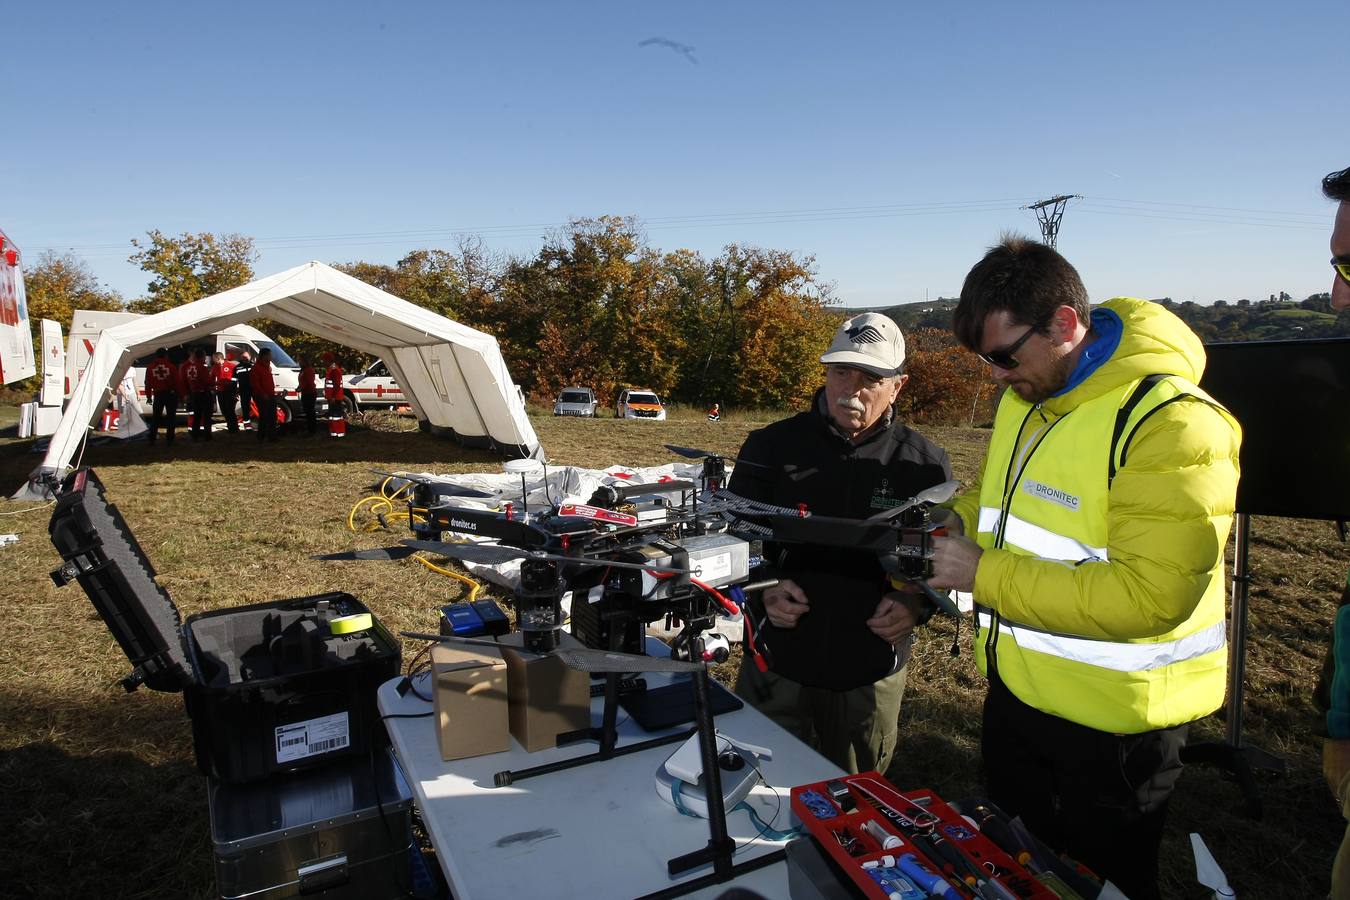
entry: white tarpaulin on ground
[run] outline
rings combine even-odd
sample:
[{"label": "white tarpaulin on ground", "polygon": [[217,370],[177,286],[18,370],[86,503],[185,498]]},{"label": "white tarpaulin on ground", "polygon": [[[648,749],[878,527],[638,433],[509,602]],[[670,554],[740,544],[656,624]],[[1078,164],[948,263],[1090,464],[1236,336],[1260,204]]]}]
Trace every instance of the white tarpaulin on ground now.
[{"label": "white tarpaulin on ground", "polygon": [[510,457],[540,456],[542,452],[519,391],[509,373],[495,338],[375,288],[320,262],[313,261],[240,287],[102,331],[41,465],[16,497],[46,496],[44,486],[64,476],[79,447],[111,399],[132,361],[162,346],[175,346],[254,319],[265,318],[381,358],[388,364],[423,427],[467,445],[491,449]]}]

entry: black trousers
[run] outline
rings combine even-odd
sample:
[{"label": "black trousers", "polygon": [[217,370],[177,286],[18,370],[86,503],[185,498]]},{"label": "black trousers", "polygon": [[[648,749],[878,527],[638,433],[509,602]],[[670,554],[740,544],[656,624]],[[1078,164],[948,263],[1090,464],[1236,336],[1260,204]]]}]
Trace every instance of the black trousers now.
[{"label": "black trousers", "polygon": [[259,441],[268,440],[277,440],[276,421],[277,401],[275,395],[271,396],[257,396],[253,399],[258,409],[257,426],[257,437]]},{"label": "black trousers", "polygon": [[190,393],[190,409],[193,419],[191,433],[195,440],[200,433],[207,440],[211,440],[211,429],[213,413],[215,404],[213,394],[208,391],[197,391]]},{"label": "black trousers", "polygon": [[234,411],[237,393],[232,381],[227,388],[222,385],[216,397],[220,412],[230,432],[237,432],[239,428],[237,418]]},{"label": "black trousers", "polygon": [[984,709],[982,746],[989,798],[1011,816],[1021,816],[1032,832],[1055,850],[1067,853],[1119,887],[1132,900],[1158,899],[1158,857],[1168,799],[1181,772],[1180,751],[1186,740],[1188,724],[1128,736],[1101,732],[1040,711],[1019,701],[992,672]]},{"label": "black trousers", "polygon": [[170,391],[161,391],[155,393],[153,397],[152,410],[148,439],[151,444],[155,442],[161,422],[165,422],[166,432],[166,443],[172,443],[174,439],[178,401],[177,393]]},{"label": "black trousers", "polygon": [[312,435],[316,433],[316,393],[308,393],[302,392],[300,396],[301,398],[303,412],[306,419],[308,433]]},{"label": "black trousers", "polygon": [[253,401],[251,389],[246,382],[237,382],[238,386],[238,393],[240,404],[240,419],[245,423],[249,422],[252,417],[251,405]]}]

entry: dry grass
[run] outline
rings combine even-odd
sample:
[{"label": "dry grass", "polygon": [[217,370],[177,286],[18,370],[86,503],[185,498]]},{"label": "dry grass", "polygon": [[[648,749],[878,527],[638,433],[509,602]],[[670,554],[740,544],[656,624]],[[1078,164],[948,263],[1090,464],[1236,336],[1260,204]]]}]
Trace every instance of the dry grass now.
[{"label": "dry grass", "polygon": [[[214,888],[203,779],[194,768],[189,730],[179,697],[145,691],[126,696],[115,683],[129,665],[77,586],[57,590],[46,575],[60,562],[45,533],[49,509],[0,502],[0,533],[18,532],[20,543],[0,549],[0,722],[0,829],[7,837],[0,859],[0,894],[8,896],[209,897]],[[345,442],[300,438],[266,446],[221,435],[209,445],[180,440],[174,449],[113,445],[90,448],[84,462],[94,465],[184,614],[341,588],[359,596],[393,629],[433,628],[439,606],[460,596],[461,586],[413,564],[323,563],[311,554],[386,543],[380,535],[353,536],[346,531],[346,514],[373,481],[368,468],[397,467],[454,472],[499,470],[498,459],[402,428],[408,420],[372,415],[381,431],[355,428]],[[1343,824],[1322,782],[1310,698],[1347,558],[1327,523],[1257,519],[1253,529],[1253,588],[1245,734],[1250,742],[1290,757],[1287,775],[1263,779],[1264,823],[1245,818],[1236,785],[1215,769],[1190,768],[1177,791],[1165,845],[1166,895],[1197,898],[1186,832],[1201,830],[1241,895],[1272,897],[1322,897]],[[927,630],[917,645],[893,780],[902,787],[930,787],[955,798],[979,790],[979,708],[983,687],[970,655],[967,630],[960,658],[950,658],[951,630],[942,624]],[[734,454],[748,430],[770,420],[771,414],[729,415],[714,425],[690,409],[664,423],[535,418],[536,428],[554,463],[588,465],[668,463],[664,441]],[[41,459],[14,435],[12,410],[0,410],[0,489],[10,493]],[[986,433],[964,429],[924,429],[951,451],[958,477],[970,478],[982,454]],[[1211,717],[1197,730],[1210,737],[1221,735],[1223,723]]]}]

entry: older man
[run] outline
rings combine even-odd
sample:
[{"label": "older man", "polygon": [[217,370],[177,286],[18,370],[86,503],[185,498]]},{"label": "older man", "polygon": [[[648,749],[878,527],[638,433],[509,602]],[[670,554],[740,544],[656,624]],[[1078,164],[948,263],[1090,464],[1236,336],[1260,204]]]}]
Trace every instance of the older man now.
[{"label": "older man", "polygon": [[[913,595],[892,590],[874,553],[833,548],[769,545],[765,556],[774,564],[779,583],[762,594],[768,669],[762,672],[749,652],[745,656],[735,690],[776,722],[848,771],[885,770],[893,753],[913,628],[920,621],[922,605]],[[787,507],[802,505],[821,515],[863,518],[899,504],[921,490],[951,479],[947,453],[896,419],[893,406],[906,382],[904,339],[897,325],[886,316],[866,313],[844,322],[824,356],[825,384],[806,411],[751,433],[742,447],[728,489],[748,498]]]},{"label": "older man", "polygon": [[935,537],[933,586],[974,592],[977,613],[976,662],[990,682],[983,716],[983,750],[989,797],[1047,841],[1114,881],[1133,900],[1158,898],[1157,861],[1168,797],[1179,775],[1188,724],[1222,704],[1226,681],[1224,548],[1233,516],[1241,430],[1231,416],[1196,386],[1206,365],[1202,343],[1180,319],[1155,302],[1118,297],[1092,309],[1078,272],[1053,248],[1015,236],[992,248],[966,277],[953,323],[958,339],[990,365],[994,379],[1008,387],[999,405],[980,482],[953,504],[967,536]]}]

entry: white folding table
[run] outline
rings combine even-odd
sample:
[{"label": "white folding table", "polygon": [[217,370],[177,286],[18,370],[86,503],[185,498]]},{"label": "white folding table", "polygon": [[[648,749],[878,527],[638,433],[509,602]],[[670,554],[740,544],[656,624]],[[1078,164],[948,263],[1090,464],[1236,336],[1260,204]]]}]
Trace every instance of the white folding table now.
[{"label": "white folding table", "polygon": [[[455,900],[486,898],[633,898],[711,873],[711,865],[670,877],[666,861],[707,846],[710,833],[706,819],[684,816],[656,793],[655,772],[679,744],[675,743],[494,787],[494,775],[504,770],[516,771],[596,752],[594,740],[528,754],[513,740],[509,751],[447,762],[440,758],[434,716],[385,719],[388,732]],[[843,772],[747,704],[741,710],[717,716],[716,728],[726,736],[773,749],[773,759],[759,763],[764,780],[747,800],[769,826],[782,832],[794,824],[788,797],[791,786],[841,776]],[[715,898],[733,884],[775,899],[788,897],[787,866],[781,860],[690,896]],[[784,843],[758,836],[760,829],[744,809],[727,811],[727,828],[737,845],[735,864],[781,849]],[[432,704],[397,688],[401,679],[393,679],[379,688],[378,703],[382,716],[411,716],[432,711]],[[618,748],[692,727],[688,725],[655,734],[644,732],[620,710]],[[669,683],[670,676],[650,673],[644,676],[652,688]],[[416,684],[422,695],[431,696],[431,680],[423,675]],[[592,724],[599,726],[602,702],[599,697],[592,703]],[[648,638],[652,652],[665,655],[660,642]]]}]

